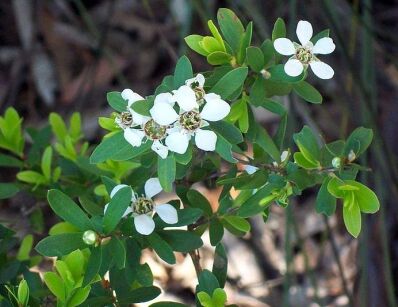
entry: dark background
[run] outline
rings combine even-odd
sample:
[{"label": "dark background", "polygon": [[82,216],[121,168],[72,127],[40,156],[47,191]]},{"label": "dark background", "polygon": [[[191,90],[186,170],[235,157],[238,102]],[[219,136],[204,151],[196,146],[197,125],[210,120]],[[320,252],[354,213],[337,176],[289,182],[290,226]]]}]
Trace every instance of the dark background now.
[{"label": "dark background", "polygon": [[[309,191],[292,202],[287,210],[275,207],[266,226],[259,220],[253,219],[253,235],[243,238],[226,237],[225,242],[229,252],[230,272],[227,287],[229,302],[244,306],[279,306],[283,303],[293,306],[346,306],[350,301],[357,306],[395,306],[398,280],[397,184],[398,82],[397,58],[398,2],[390,0],[374,1],[370,0],[254,1],[184,1],[128,1],[6,0],[0,2],[0,112],[13,105],[24,117],[25,125],[38,127],[46,124],[49,112],[58,112],[67,118],[74,111],[81,111],[86,135],[92,143],[98,142],[103,134],[97,123],[97,117],[110,115],[104,94],[109,91],[130,88],[142,95],[150,95],[164,76],[172,72],[177,58],[187,52],[197,72],[209,69],[204,58],[188,50],[183,39],[188,34],[207,34],[207,19],[215,19],[217,8],[226,7],[233,9],[245,24],[254,20],[253,42],[259,44],[270,35],[276,17],[285,18],[291,40],[296,40],[295,28],[299,19],[311,21],[315,33],[329,27],[337,50],[325,59],[335,69],[335,78],[326,82],[310,76],[310,81],[325,96],[323,105],[311,105],[294,96],[284,100],[290,112],[289,134],[296,132],[307,123],[328,141],[346,137],[357,125],[374,129],[375,138],[368,155],[360,161],[373,170],[359,175],[362,182],[373,187],[381,201],[381,210],[373,216],[363,217],[363,230],[358,240],[353,240],[345,230],[339,205],[336,216],[326,220],[314,210],[315,191]],[[176,267],[165,270],[158,260],[147,256],[155,275],[168,297],[190,303],[196,280],[190,260],[181,258]],[[14,200],[0,205],[0,219],[22,233],[32,231],[26,212],[34,203],[21,204]],[[263,111],[258,117],[272,133],[278,120]],[[204,247],[202,258],[204,263],[212,257],[210,248]],[[207,190],[207,197],[215,200],[217,191]],[[1,170],[0,180],[14,176]]]}]

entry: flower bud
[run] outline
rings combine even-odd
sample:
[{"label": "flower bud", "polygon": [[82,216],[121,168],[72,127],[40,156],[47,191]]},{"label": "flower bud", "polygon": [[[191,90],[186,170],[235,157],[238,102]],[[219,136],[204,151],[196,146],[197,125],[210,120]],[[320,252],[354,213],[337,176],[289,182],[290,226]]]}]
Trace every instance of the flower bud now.
[{"label": "flower bud", "polygon": [[340,168],[341,166],[341,158],[339,157],[334,157],[332,161],[332,166],[335,168]]},{"label": "flower bud", "polygon": [[355,160],[356,159],[356,155],[353,150],[350,150],[349,155],[348,153],[348,158],[349,162],[351,162]]},{"label": "flower bud", "polygon": [[88,230],[83,233],[82,239],[86,245],[92,245],[96,243],[97,239],[98,238],[97,233],[92,230]]}]

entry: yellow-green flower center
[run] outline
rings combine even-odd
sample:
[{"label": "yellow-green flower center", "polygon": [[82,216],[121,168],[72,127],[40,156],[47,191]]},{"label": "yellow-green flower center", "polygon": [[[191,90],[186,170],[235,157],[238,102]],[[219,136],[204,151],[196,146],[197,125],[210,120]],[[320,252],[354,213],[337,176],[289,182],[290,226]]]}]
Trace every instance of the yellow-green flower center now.
[{"label": "yellow-green flower center", "polygon": [[152,119],[148,121],[147,121],[144,126],[144,132],[149,139],[154,140],[159,140],[164,138],[166,134],[166,126],[163,126],[158,124]]},{"label": "yellow-green flower center", "polygon": [[201,122],[201,117],[199,112],[193,111],[187,111],[189,112],[182,113],[180,116],[179,121],[182,127],[187,130],[190,131],[194,131],[200,128]]},{"label": "yellow-green flower center", "polygon": [[298,60],[303,64],[309,64],[313,57],[313,55],[310,49],[303,47],[299,47],[296,51],[295,55]]},{"label": "yellow-green flower center", "polygon": [[122,128],[128,128],[133,126],[133,115],[129,112],[127,111],[125,111],[121,113],[116,117],[116,123]]},{"label": "yellow-green flower center", "polygon": [[133,212],[140,215],[149,213],[153,211],[154,205],[153,201],[151,199],[143,197],[141,197],[137,199],[132,205]]}]

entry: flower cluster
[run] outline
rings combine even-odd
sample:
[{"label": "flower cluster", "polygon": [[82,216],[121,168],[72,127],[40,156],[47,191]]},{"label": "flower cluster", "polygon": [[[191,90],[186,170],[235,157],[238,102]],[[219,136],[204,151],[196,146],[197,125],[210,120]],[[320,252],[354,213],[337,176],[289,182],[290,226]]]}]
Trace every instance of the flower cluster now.
[{"label": "flower cluster", "polygon": [[334,73],[333,69],[327,64],[319,60],[316,55],[319,54],[330,54],[336,49],[332,39],[328,37],[319,38],[314,45],[311,41],[313,34],[313,29],[311,24],[307,21],[299,21],[296,29],[296,33],[301,45],[286,38],[279,38],[274,41],[274,47],[277,52],[283,55],[291,56],[284,66],[284,69],[287,75],[295,77],[299,75],[310,66],[315,75],[322,79],[329,79],[333,77]]},{"label": "flower cluster", "polygon": [[218,95],[214,93],[206,93],[204,89],[205,77],[199,73],[196,77],[186,80],[185,85],[180,86],[179,88],[171,93],[162,93],[157,95],[154,100],[154,104],[150,111],[151,117],[141,115],[133,111],[131,107],[137,101],[145,99],[130,89],[126,89],[121,93],[123,98],[128,101],[128,107],[126,112],[122,112],[116,119],[116,123],[124,130],[124,137],[134,147],[140,146],[144,142],[148,140],[153,142],[151,148],[163,159],[167,157],[169,151],[174,152],[179,154],[183,154],[187,151],[191,138],[194,138],[197,147],[205,151],[214,151],[216,147],[217,137],[216,133],[210,130],[209,122],[222,120],[230,113],[230,105],[226,102]]},{"label": "flower cluster", "polygon": [[[177,210],[170,204],[157,204],[152,198],[161,192],[163,192],[158,178],[151,178],[146,181],[144,188],[145,194],[140,196],[132,190],[132,194],[131,205],[126,210],[123,216],[124,217],[132,213],[135,227],[138,233],[145,235],[151,234],[155,228],[155,224],[152,217],[155,211],[163,221],[168,224],[176,224],[178,220]],[[121,189],[128,186],[124,184],[119,184],[113,188],[110,194],[111,198]],[[108,207],[108,203],[104,208],[104,214]]]}]

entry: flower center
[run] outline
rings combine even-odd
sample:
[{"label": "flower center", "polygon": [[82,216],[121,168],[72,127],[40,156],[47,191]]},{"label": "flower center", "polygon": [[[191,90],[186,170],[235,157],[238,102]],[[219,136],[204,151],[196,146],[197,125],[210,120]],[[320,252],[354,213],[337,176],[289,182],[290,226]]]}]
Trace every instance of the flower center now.
[{"label": "flower center", "polygon": [[303,64],[309,64],[313,57],[313,55],[310,49],[303,47],[299,47],[296,51],[295,55],[298,60]]},{"label": "flower center", "polygon": [[116,122],[122,129],[128,128],[133,126],[133,116],[130,112],[126,111],[125,111],[121,113],[116,117]]},{"label": "flower center", "polygon": [[204,103],[204,99],[205,93],[204,89],[200,87],[196,87],[192,90],[194,90],[196,99],[199,105],[202,105]]},{"label": "flower center", "polygon": [[144,128],[144,132],[149,139],[154,140],[158,140],[164,138],[164,137],[166,133],[166,126],[163,126],[158,124],[152,119],[151,119],[145,123]]},{"label": "flower center", "polygon": [[154,205],[153,201],[151,199],[143,197],[141,197],[137,199],[132,205],[133,212],[140,215],[149,213],[153,211]]},{"label": "flower center", "polygon": [[200,112],[192,111],[187,111],[189,112],[182,113],[180,116],[179,121],[182,127],[187,130],[190,131],[194,131],[198,129],[200,127],[201,123],[201,117],[199,113]]}]

